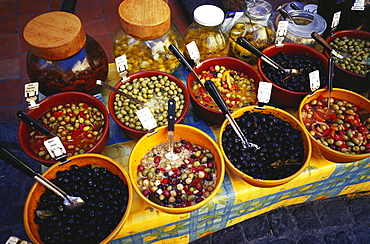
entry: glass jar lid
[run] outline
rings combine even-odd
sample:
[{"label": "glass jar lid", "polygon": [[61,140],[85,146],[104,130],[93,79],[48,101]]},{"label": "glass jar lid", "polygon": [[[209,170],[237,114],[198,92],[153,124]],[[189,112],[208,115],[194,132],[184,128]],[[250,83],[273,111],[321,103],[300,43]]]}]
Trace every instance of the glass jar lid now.
[{"label": "glass jar lid", "polygon": [[86,42],[86,36],[80,19],[75,15],[67,12],[55,11],[42,14],[29,21],[25,27],[23,33],[24,38],[29,45],[31,52],[38,57],[47,60],[58,60],[65,59],[74,55],[82,49]]},{"label": "glass jar lid", "polygon": [[211,27],[220,25],[223,22],[225,14],[224,13],[219,7],[212,5],[201,5],[195,9],[193,13],[194,21],[203,26]]},{"label": "glass jar lid", "polygon": [[247,1],[246,5],[245,14],[251,18],[253,19],[260,20],[264,20],[269,18],[271,14],[272,10],[272,7],[270,3],[266,1],[262,0],[254,0],[252,1]]},{"label": "glass jar lid", "polygon": [[120,19],[120,25],[122,30],[127,34],[135,38],[142,39],[156,39],[164,35],[170,28],[171,23],[170,16],[170,9],[168,5],[162,0],[125,0],[119,5],[118,12]]},{"label": "glass jar lid", "polygon": [[311,34],[312,32],[316,32],[321,35],[325,30],[327,26],[327,24],[325,20],[321,15],[303,10],[291,10],[293,11],[289,11],[289,13],[292,17],[298,24],[299,25],[296,25],[292,23],[288,23],[288,31],[294,35],[306,38],[311,38]]}]

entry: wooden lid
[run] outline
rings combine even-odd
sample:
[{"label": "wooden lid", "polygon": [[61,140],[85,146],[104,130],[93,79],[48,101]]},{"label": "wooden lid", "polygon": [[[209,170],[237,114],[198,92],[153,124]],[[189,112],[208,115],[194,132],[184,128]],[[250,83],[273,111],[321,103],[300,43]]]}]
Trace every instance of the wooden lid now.
[{"label": "wooden lid", "polygon": [[86,40],[86,35],[83,29],[80,19],[75,15],[67,12],[56,11],[39,15],[33,19],[25,26],[23,34],[26,41],[29,45],[31,52],[38,57],[47,60],[61,60],[70,57],[80,51],[85,44]]},{"label": "wooden lid", "polygon": [[154,39],[158,38],[163,35],[169,30],[171,22],[170,21],[170,9],[168,5],[162,0],[124,0],[120,5],[118,9],[120,20],[120,25],[123,31],[127,34],[135,38],[144,39]]}]

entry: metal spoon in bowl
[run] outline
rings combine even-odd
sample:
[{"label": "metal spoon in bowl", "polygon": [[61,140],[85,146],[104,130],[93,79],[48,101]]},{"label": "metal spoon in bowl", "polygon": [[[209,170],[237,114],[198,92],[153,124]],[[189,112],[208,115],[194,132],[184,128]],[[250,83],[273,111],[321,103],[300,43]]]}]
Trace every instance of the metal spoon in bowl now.
[{"label": "metal spoon in bowl", "polygon": [[243,37],[238,37],[237,39],[237,43],[241,46],[249,51],[255,55],[259,58],[260,58],[275,69],[284,71],[287,76],[285,79],[287,79],[289,76],[294,75],[301,74],[303,71],[303,69],[299,70],[295,69],[288,69],[284,68],[278,64],[273,60],[260,51],[260,50],[247,40]]},{"label": "metal spoon in bowl", "polygon": [[63,203],[67,209],[75,209],[79,207],[84,204],[83,198],[66,195],[66,193],[39,173],[26,164],[5,148],[0,147],[0,158],[25,174],[30,177],[33,178],[40,183],[57,195],[63,199]]},{"label": "metal spoon in bowl", "polygon": [[333,48],[330,44],[326,42],[324,38],[316,32],[312,32],[311,35],[312,38],[322,46],[331,54],[340,59],[343,59],[344,57],[343,55],[339,53],[334,49]]},{"label": "metal spoon in bowl", "polygon": [[225,102],[221,96],[217,88],[211,80],[208,80],[203,84],[199,78],[197,74],[177,48],[174,45],[170,44],[169,49],[176,57],[180,62],[185,67],[187,71],[192,73],[200,84],[206,89],[220,109],[222,113],[223,113],[228,120],[231,126],[237,135],[241,140],[242,144],[244,148],[255,147],[253,148],[259,149],[260,147],[252,142],[248,142],[248,141],[239,126],[231,115],[229,111]]},{"label": "metal spoon in bowl", "polygon": [[174,99],[169,99],[168,102],[168,153],[165,154],[166,158],[171,161],[175,161],[176,160],[179,158],[173,151],[174,145],[174,130],[175,114],[175,110],[176,104]]}]

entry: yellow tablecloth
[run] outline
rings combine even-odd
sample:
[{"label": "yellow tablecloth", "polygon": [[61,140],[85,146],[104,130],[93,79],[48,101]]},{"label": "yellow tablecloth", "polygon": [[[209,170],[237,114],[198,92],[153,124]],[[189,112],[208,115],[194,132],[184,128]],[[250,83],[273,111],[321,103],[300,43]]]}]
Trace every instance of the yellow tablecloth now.
[{"label": "yellow tablecloth", "polygon": [[[290,182],[280,186],[268,188],[255,187],[246,183],[229,172],[226,172],[224,181],[221,188],[214,199],[210,200],[204,207],[190,213],[177,215],[164,213],[152,208],[135,193],[133,197],[133,203],[129,217],[121,231],[111,243],[115,244],[132,243],[187,243],[208,234],[279,207],[351,193],[370,190],[370,158],[356,162],[348,163],[335,163],[328,161],[321,156],[318,150],[314,148],[312,157],[303,173]],[[130,153],[136,142],[125,135],[111,118],[110,129],[110,136],[108,144],[103,153],[124,166],[128,171],[128,160]],[[213,139],[217,140],[218,128],[209,126],[200,119],[193,119],[197,116],[191,108],[183,122],[201,129],[210,135]],[[109,85],[115,85],[119,79],[114,64],[110,64],[108,81]],[[187,72],[180,66],[174,75],[184,81]],[[102,93],[106,106],[109,91],[103,87]]]}]

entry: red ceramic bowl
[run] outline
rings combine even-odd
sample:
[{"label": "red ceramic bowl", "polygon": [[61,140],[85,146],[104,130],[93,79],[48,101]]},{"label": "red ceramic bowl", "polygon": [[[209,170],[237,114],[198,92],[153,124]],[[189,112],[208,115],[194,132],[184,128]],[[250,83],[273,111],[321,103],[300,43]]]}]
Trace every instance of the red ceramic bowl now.
[{"label": "red ceramic bowl", "polygon": [[[104,124],[103,133],[101,139],[89,150],[85,152],[90,153],[101,153],[104,149],[108,141],[109,133],[109,117],[107,109],[103,103],[93,96],[85,93],[79,92],[64,92],[62,93],[58,93],[45,98],[39,104],[39,108],[31,110],[27,112],[32,118],[38,119],[53,107],[61,104],[72,103],[84,102],[91,106],[98,108],[100,112],[104,114]],[[18,131],[18,138],[20,145],[25,152],[32,158],[40,162],[48,167],[53,165],[57,161],[53,160],[47,160],[36,155],[32,149],[30,145],[30,132],[32,127],[22,121],[19,126]]]},{"label": "red ceramic bowl", "polygon": [[[174,76],[170,74],[164,72],[158,71],[141,71],[128,76],[129,80],[125,82],[132,82],[134,79],[139,78],[156,76],[160,75],[164,76],[168,76],[169,80],[175,82],[177,86],[181,88],[183,92],[185,102],[183,110],[180,117],[175,120],[175,124],[180,123],[183,121],[186,114],[189,108],[190,102],[189,95],[187,91],[186,87],[183,82]],[[119,120],[115,114],[114,107],[114,103],[116,92],[110,92],[108,99],[108,108],[113,119],[122,129],[126,135],[133,139],[137,140],[147,133],[147,131],[143,131],[134,129],[127,126]],[[115,86],[118,90],[122,83],[120,80]]]},{"label": "red ceramic bowl", "polygon": [[[357,92],[363,92],[370,91],[370,82],[368,78],[364,75],[360,75],[349,71],[342,68],[335,63],[334,73],[335,71],[333,84],[335,88],[336,87],[343,88]],[[370,32],[363,31],[357,30],[343,30],[341,31],[335,32],[333,36],[327,37],[326,41],[329,43],[336,38],[345,36],[349,38],[356,38],[366,40],[370,40]],[[325,49],[324,54],[328,58],[330,57],[329,53]]]},{"label": "red ceramic bowl", "polygon": [[[242,72],[250,78],[254,79],[255,90],[257,93],[258,89],[258,85],[262,78],[256,69],[251,65],[241,60],[235,58],[229,57],[213,57],[215,58],[210,58],[203,61],[200,67],[194,67],[194,71],[198,74],[203,71],[207,70],[212,66],[224,66],[229,69]],[[193,74],[189,73],[187,80],[187,86],[189,89],[190,97],[192,105],[196,112],[204,119],[215,124],[221,124],[225,120],[225,116],[221,112],[207,107],[199,102],[192,90],[193,82],[195,78]]]},{"label": "red ceramic bowl", "polygon": [[[264,81],[272,83],[273,85],[271,96],[271,102],[279,104],[288,107],[297,107],[301,101],[308,93],[306,92],[297,92],[288,90],[277,85],[267,78],[267,76],[263,73],[262,68],[262,63],[263,61],[260,57],[257,62],[257,66],[260,73]],[[299,54],[308,53],[310,57],[316,58],[318,60],[324,65],[324,70],[328,71],[327,70],[328,64],[328,59],[324,55],[313,48],[302,44],[294,43],[284,43],[284,47],[276,47],[275,45],[271,45],[263,50],[264,54],[269,57],[272,57],[282,52],[289,54]]]}]

